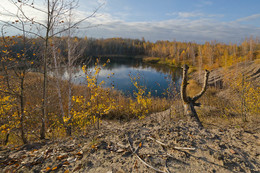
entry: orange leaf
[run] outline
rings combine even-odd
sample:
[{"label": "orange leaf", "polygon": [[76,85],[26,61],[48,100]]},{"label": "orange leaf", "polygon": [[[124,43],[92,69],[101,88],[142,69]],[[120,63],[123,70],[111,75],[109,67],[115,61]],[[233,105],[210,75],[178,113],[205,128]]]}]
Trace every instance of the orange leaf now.
[{"label": "orange leaf", "polygon": [[52,167],[52,170],[56,170],[57,168],[58,167],[54,167],[53,169]]},{"label": "orange leaf", "polygon": [[46,170],[47,171],[51,169],[50,167],[47,167]]},{"label": "orange leaf", "polygon": [[142,147],[142,142],[140,142],[139,145],[139,147]]},{"label": "orange leaf", "polygon": [[134,164],[134,169],[137,169],[137,163],[138,165],[137,159]]},{"label": "orange leaf", "polygon": [[230,152],[233,154],[237,153],[232,149],[230,149]]},{"label": "orange leaf", "polygon": [[71,164],[67,161],[66,161],[62,164],[65,165],[69,165]]},{"label": "orange leaf", "polygon": [[76,155],[83,155],[83,152],[82,151],[78,151],[80,152],[76,153]]},{"label": "orange leaf", "polygon": [[68,157],[69,156],[65,154],[65,155],[56,156],[58,157],[55,159],[60,160],[61,160]]}]

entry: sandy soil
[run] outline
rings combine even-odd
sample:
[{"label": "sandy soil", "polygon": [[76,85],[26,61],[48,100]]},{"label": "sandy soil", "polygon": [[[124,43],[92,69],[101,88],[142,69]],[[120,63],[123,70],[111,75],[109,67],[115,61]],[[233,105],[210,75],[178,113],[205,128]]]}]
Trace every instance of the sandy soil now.
[{"label": "sandy soil", "polygon": [[89,134],[85,136],[76,137],[53,141],[43,141],[39,143],[29,144],[18,147],[12,147],[0,148],[0,172],[83,172],[94,173],[99,172],[103,173],[154,172],[256,172],[260,172],[260,129],[245,130],[241,128],[235,128],[229,129],[225,128],[205,129],[199,129],[195,123],[190,121],[173,119],[169,116],[170,112],[168,110],[163,112],[154,114],[141,121],[135,120],[125,123],[103,121],[102,126],[100,130],[91,130]]}]

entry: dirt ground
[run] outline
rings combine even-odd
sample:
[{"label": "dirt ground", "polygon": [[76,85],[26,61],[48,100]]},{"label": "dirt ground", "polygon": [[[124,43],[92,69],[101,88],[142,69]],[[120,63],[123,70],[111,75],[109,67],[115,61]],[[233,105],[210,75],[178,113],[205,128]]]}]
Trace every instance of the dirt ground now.
[{"label": "dirt ground", "polygon": [[100,130],[92,130],[85,136],[75,137],[51,141],[44,141],[37,143],[16,147],[11,146],[4,148],[0,148],[0,172],[83,172],[94,173],[98,172],[102,173],[155,172],[226,172],[260,172],[260,129],[258,128],[247,130],[240,128],[208,128],[200,129],[194,122],[182,119],[171,118],[169,110],[159,113],[153,114],[142,120],[134,120],[130,122],[123,123],[108,121],[103,121]]}]

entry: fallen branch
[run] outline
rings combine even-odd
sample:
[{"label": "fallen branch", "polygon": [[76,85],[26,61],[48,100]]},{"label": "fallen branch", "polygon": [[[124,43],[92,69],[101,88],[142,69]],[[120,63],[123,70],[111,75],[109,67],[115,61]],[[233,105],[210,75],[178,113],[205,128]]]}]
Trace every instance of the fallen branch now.
[{"label": "fallen branch", "polygon": [[152,169],[158,172],[163,173],[169,173],[168,169],[167,172],[160,170],[156,168],[155,168],[147,163],[141,158],[140,157],[136,152],[139,147],[137,147],[137,148],[134,152],[134,149],[131,144],[129,138],[129,137],[126,136],[127,139],[130,147],[131,152],[132,150],[132,154],[134,154],[143,164]]},{"label": "fallen branch", "polygon": [[158,140],[154,139],[156,138],[148,137],[148,139],[150,139],[160,144],[160,145],[167,146],[169,145],[167,144],[163,143]]},{"label": "fallen branch", "polygon": [[193,151],[197,149],[196,148],[184,147],[173,147],[174,149],[181,150],[189,150]]},{"label": "fallen branch", "polygon": [[117,144],[118,146],[124,149],[130,148],[129,147],[129,146],[118,143]]},{"label": "fallen branch", "polygon": [[179,150],[191,150],[192,151],[196,150],[196,148],[182,147],[171,146],[160,141],[155,139],[156,138],[148,137],[148,139],[150,139],[158,143],[163,146],[168,147]]}]

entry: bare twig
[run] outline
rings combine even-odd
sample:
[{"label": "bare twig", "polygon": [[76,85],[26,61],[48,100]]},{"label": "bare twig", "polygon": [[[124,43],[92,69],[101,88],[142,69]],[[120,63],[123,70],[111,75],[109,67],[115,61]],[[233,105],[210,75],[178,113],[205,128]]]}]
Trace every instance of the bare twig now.
[{"label": "bare twig", "polygon": [[150,139],[158,143],[163,146],[168,147],[179,150],[192,150],[192,151],[197,149],[195,148],[185,147],[181,147],[171,146],[160,141],[155,139],[156,138],[148,137],[148,139]]},{"label": "bare twig", "polygon": [[168,170],[167,172],[160,170],[156,168],[155,168],[147,163],[141,158],[140,157],[136,152],[138,148],[137,146],[137,148],[134,152],[134,149],[131,144],[128,136],[126,134],[126,137],[128,140],[129,145],[132,152],[132,154],[134,154],[143,164],[152,169],[158,172],[163,173],[168,173]]},{"label": "bare twig", "polygon": [[124,145],[119,143],[117,143],[118,146],[124,149],[130,148],[129,147],[128,145]]}]

